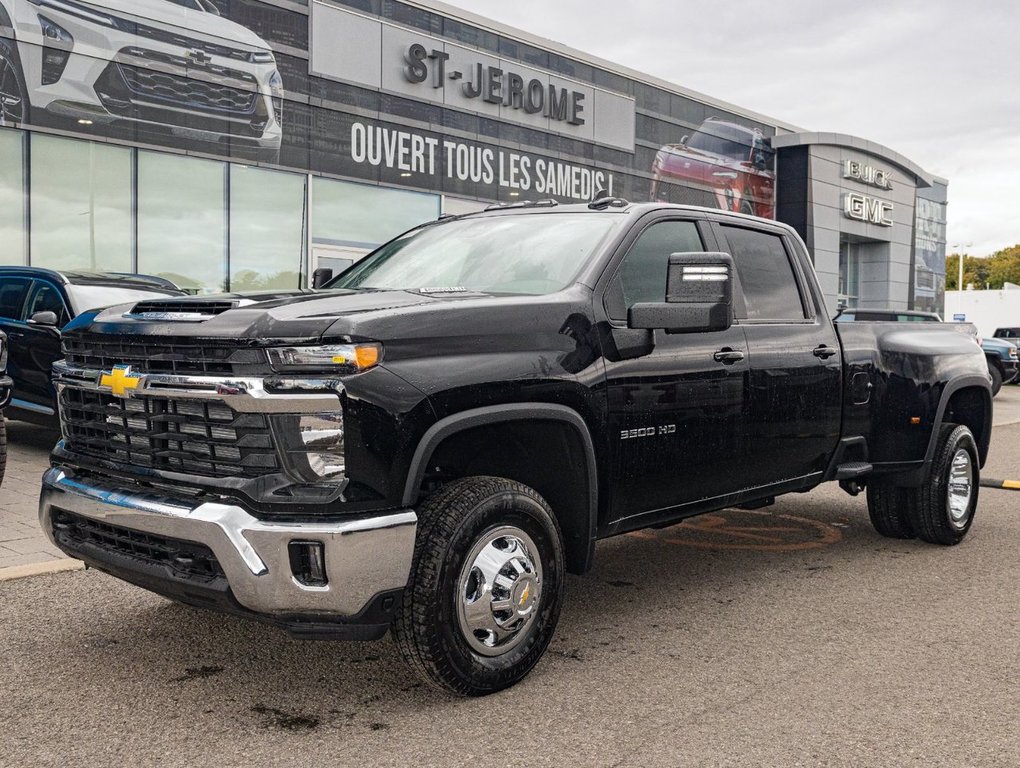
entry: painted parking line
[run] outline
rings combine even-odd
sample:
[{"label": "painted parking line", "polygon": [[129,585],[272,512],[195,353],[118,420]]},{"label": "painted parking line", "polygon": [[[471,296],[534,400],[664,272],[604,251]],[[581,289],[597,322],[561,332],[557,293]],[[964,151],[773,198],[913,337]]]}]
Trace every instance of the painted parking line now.
[{"label": "painted parking line", "polygon": [[980,486],[984,487],[1007,490],[1020,491],[1020,481],[1014,480],[1003,480],[987,478],[980,479]]},{"label": "painted parking line", "polygon": [[23,565],[0,568],[0,582],[70,571],[84,570],[84,563],[78,560],[65,558],[61,559]]}]

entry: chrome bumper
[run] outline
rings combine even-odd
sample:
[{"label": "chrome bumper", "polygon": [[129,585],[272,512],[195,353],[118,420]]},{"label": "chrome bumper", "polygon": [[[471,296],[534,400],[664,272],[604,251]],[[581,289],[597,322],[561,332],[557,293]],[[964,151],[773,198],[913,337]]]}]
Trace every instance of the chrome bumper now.
[{"label": "chrome bumper", "polygon": [[[238,506],[208,502],[193,506],[186,501],[76,479],[70,469],[53,467],[44,474],[40,502],[40,524],[55,545],[51,513],[54,507],[97,521],[145,533],[199,543],[211,548],[224,572],[235,600],[248,610],[268,616],[305,615],[341,618],[356,616],[377,594],[405,587],[410,571],[418,516],[411,510],[342,522],[285,524],[260,521]],[[323,542],[328,583],[320,587],[303,586],[292,575],[288,547],[290,540]]]}]

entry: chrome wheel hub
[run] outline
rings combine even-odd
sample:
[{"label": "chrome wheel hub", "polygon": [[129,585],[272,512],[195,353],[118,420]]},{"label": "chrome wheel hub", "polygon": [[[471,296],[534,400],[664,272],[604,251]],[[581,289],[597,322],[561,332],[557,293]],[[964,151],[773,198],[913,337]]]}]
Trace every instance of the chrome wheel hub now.
[{"label": "chrome wheel hub", "polygon": [[524,639],[540,603],[542,583],[541,563],[536,545],[524,531],[512,526],[501,526],[485,533],[469,552],[460,573],[456,602],[459,625],[462,635],[474,651],[484,656],[497,656],[508,652]]},{"label": "chrome wheel hub", "polygon": [[964,449],[958,449],[952,460],[947,488],[947,504],[952,526],[959,530],[966,526],[970,513],[970,508],[974,484],[974,471],[970,453]]}]

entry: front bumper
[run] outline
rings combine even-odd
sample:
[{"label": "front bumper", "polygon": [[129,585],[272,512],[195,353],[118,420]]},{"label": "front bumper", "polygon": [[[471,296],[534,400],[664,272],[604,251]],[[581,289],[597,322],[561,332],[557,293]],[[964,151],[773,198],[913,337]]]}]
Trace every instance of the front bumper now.
[{"label": "front bumper", "polygon": [[[129,490],[95,479],[77,477],[71,468],[53,467],[44,474],[39,511],[42,528],[53,543],[70,555],[121,578],[185,602],[270,621],[302,634],[371,639],[385,632],[397,592],[405,586],[411,566],[418,515],[410,510],[334,522],[282,524],[259,521],[240,506],[164,497],[138,489]],[[215,580],[190,584],[170,567],[135,557],[142,546],[130,540],[132,534],[201,545],[214,554],[226,583],[217,588]],[[292,569],[288,546],[293,540],[322,542],[328,580],[325,586],[301,585]],[[69,514],[108,526],[127,542],[119,549],[68,540],[54,524],[55,517]]]},{"label": "front bumper", "polygon": [[1018,377],[1018,362],[1016,361],[1002,362],[1003,376],[1003,383],[1011,383]]},{"label": "front bumper", "polygon": [[13,380],[8,376],[0,376],[0,410],[3,410],[9,403],[11,398],[13,387]]}]

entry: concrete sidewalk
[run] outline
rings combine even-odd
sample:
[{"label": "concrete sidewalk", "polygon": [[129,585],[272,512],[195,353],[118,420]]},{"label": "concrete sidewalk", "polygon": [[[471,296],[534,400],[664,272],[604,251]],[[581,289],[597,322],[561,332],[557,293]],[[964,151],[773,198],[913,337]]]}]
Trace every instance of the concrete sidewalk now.
[{"label": "concrete sidewalk", "polygon": [[[78,567],[77,562],[69,560],[58,550],[51,545],[39,528],[37,515],[40,479],[48,464],[48,454],[60,434],[24,422],[8,421],[9,452],[6,477],[0,489],[0,580],[16,578]],[[1020,422],[1020,386],[1005,386],[994,402],[994,422],[997,427]],[[1020,479],[1019,467],[1006,479]]]}]

